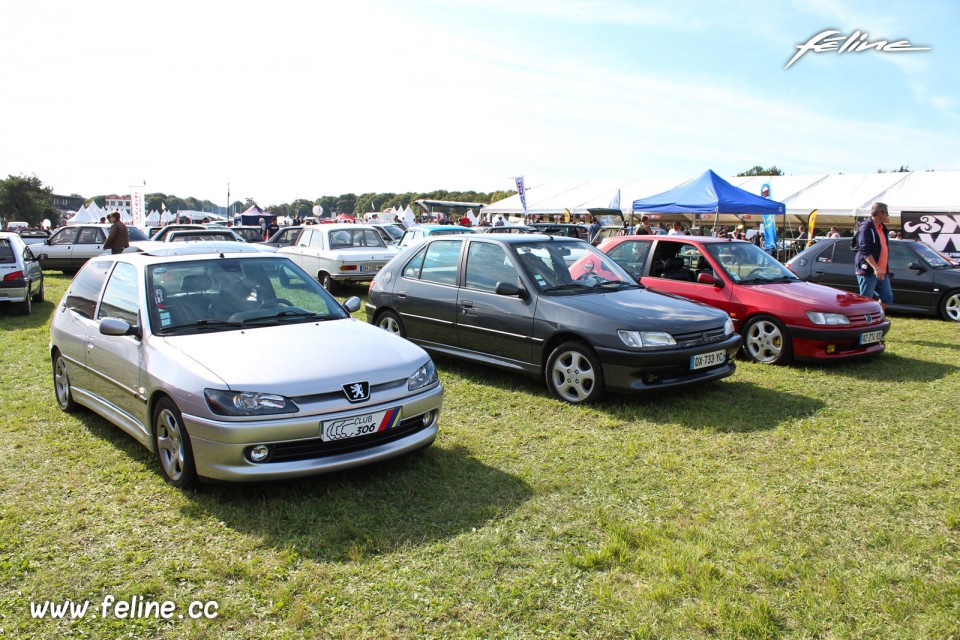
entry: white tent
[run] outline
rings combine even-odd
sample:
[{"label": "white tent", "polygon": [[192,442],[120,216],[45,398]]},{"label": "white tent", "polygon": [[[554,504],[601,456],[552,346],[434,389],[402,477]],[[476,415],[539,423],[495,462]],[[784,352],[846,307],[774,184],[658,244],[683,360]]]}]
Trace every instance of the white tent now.
[{"label": "white tent", "polygon": [[960,213],[960,172],[912,172],[905,178],[863,205],[864,216],[873,203],[878,201],[887,204],[890,212],[898,214],[903,211],[935,213]]},{"label": "white tent", "polygon": [[99,222],[100,216],[94,209],[96,205],[92,204],[93,209],[82,206],[74,216],[67,221],[67,224],[75,224],[94,223]]},{"label": "white tent", "polygon": [[176,219],[176,215],[169,211],[165,211],[160,215],[160,220],[162,224],[168,223],[173,221]]},{"label": "white tent", "polygon": [[876,173],[872,174],[837,174],[828,176],[788,198],[775,197],[785,204],[788,216],[793,216],[799,223],[805,223],[810,213],[817,209],[817,226],[852,225],[857,217],[880,195],[910,175],[906,173]]},{"label": "white tent", "polygon": [[145,224],[151,226],[155,226],[160,224],[161,218],[160,213],[154,210],[147,215],[145,219]]}]

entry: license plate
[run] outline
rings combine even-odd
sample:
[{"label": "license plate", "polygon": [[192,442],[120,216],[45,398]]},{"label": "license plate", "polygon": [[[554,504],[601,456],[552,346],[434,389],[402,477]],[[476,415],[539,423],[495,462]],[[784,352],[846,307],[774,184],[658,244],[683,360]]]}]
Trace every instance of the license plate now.
[{"label": "license plate", "polygon": [[388,410],[369,414],[364,414],[331,420],[321,422],[321,438],[325,441],[335,441],[358,437],[388,430],[399,423],[401,411],[399,407]]},{"label": "license plate", "polygon": [[360,265],[358,269],[362,272],[377,272],[381,269],[383,265]]},{"label": "license plate", "polygon": [[860,344],[862,345],[875,343],[881,341],[883,337],[883,331],[873,331],[871,332],[866,332],[860,335]]},{"label": "license plate", "polygon": [[725,363],[726,352],[722,350],[718,351],[695,355],[691,357],[690,366],[692,370],[709,367]]}]

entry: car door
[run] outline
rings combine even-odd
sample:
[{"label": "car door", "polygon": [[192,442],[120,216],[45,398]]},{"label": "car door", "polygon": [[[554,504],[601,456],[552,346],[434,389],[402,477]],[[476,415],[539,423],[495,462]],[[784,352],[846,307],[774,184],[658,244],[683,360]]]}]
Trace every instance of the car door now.
[{"label": "car door", "polygon": [[295,242],[278,250],[278,253],[281,253],[289,258],[299,266],[315,277],[315,273],[308,270],[304,262],[304,257],[305,247],[310,244],[313,238],[314,234],[319,234],[319,229],[304,229]]},{"label": "car door", "polygon": [[[723,270],[716,262],[713,256],[701,250],[694,244],[670,240],[657,240],[654,252],[647,278],[643,278],[642,283],[652,289],[678,295],[722,309],[729,312],[735,312],[740,310],[731,308],[731,293],[733,286],[730,282],[724,282],[725,286],[719,287],[713,284],[698,283],[695,276],[700,272],[712,273],[716,279],[723,281]],[[682,272],[689,273],[690,279],[675,279],[669,270],[654,276],[654,264],[671,261],[683,260]]]},{"label": "car door", "polygon": [[135,266],[127,263],[118,263],[106,281],[96,313],[95,322],[90,323],[85,347],[87,368],[90,376],[90,390],[105,401],[127,414],[127,422],[132,421],[144,428],[139,419],[144,401],[139,390],[142,353],[141,339],[133,335],[115,336],[100,334],[99,325],[105,317],[123,320],[135,327],[140,325],[140,294],[139,271]]},{"label": "car door", "polygon": [[849,239],[842,240],[826,244],[823,250],[811,257],[812,262],[810,266],[810,281],[852,292],[859,293],[859,286],[856,279],[854,260],[855,261],[856,250],[851,249]]},{"label": "car door", "polygon": [[915,263],[923,266],[922,260],[910,249],[908,244],[890,241],[888,247],[889,252],[888,263],[888,270],[891,274],[891,286],[893,290],[894,302],[895,306],[907,306],[923,311],[936,307],[936,298],[933,293],[935,272],[927,268],[920,270],[910,268],[910,264]]},{"label": "car door", "polygon": [[458,344],[456,323],[457,312],[459,268],[463,239],[446,240],[438,240],[425,244],[404,267],[401,277],[394,290],[394,306],[400,314],[406,329],[408,338],[421,343],[431,343],[454,347]]},{"label": "car door", "polygon": [[98,330],[98,322],[95,317],[97,303],[104,282],[112,266],[112,260],[96,260],[87,265],[71,282],[65,295],[56,311],[52,322],[57,336],[57,346],[66,359],[71,384],[77,393],[89,392],[90,383],[86,360],[86,347],[88,335]]},{"label": "car door", "polygon": [[101,255],[103,252],[103,244],[106,238],[104,229],[97,227],[82,227],[77,237],[76,243],[73,248],[71,259],[71,266],[78,268],[91,258]]},{"label": "car door", "polygon": [[77,236],[80,231],[80,227],[64,227],[54,233],[46,243],[39,250],[42,267],[48,269],[57,269],[68,268],[72,263],[72,255]]},{"label": "car door", "polygon": [[25,274],[30,284],[30,291],[28,291],[28,295],[33,292],[39,291],[42,285],[43,278],[42,269],[37,259],[35,254],[29,245],[24,245],[22,251],[22,256]]},{"label": "car door", "polygon": [[500,295],[495,292],[497,284],[502,282],[516,286],[520,284],[519,270],[504,247],[498,243],[470,241],[467,248],[463,284],[458,293],[457,314],[457,332],[459,344],[464,349],[504,359],[530,363],[532,359],[532,338],[535,305],[518,295]]}]

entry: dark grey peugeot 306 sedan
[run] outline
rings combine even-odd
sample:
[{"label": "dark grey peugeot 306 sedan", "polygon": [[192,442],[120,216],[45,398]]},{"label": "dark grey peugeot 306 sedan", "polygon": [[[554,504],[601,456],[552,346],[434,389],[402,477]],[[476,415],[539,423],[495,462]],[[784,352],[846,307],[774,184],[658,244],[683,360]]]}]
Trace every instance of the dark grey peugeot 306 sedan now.
[{"label": "dark grey peugeot 306 sedan", "polygon": [[570,403],[594,402],[606,392],[634,392],[702,383],[730,376],[735,370],[734,356],[741,340],[726,312],[642,287],[608,257],[580,239],[522,234],[479,234],[431,238],[398,254],[374,277],[365,309],[368,320],[386,330],[401,335],[430,351],[544,378],[552,395]]}]

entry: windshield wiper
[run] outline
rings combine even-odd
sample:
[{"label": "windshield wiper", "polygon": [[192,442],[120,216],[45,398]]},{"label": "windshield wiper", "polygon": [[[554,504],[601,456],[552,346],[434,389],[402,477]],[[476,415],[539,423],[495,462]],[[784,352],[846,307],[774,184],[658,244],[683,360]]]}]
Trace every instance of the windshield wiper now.
[{"label": "windshield wiper", "polygon": [[226,328],[240,328],[243,324],[239,322],[203,319],[192,323],[182,324],[163,328],[156,333],[161,334],[165,334],[176,333],[188,330],[218,330]]},{"label": "windshield wiper", "polygon": [[308,318],[311,319],[326,319],[318,313],[300,310],[282,310],[276,313],[272,313],[246,318],[240,321],[240,326],[245,326],[249,324],[254,324],[265,321],[278,323],[285,320],[290,320],[294,319],[299,320]]},{"label": "windshield wiper", "polygon": [[592,288],[591,286],[583,283],[569,283],[548,287],[543,289],[543,293],[549,292],[566,290],[581,289],[588,289]]}]

